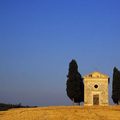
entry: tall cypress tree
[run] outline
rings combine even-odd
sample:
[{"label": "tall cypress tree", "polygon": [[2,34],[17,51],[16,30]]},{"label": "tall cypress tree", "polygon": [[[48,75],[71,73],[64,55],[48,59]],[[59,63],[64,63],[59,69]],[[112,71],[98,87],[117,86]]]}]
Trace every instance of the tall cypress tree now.
[{"label": "tall cypress tree", "polygon": [[72,60],[69,65],[69,71],[67,77],[68,78],[66,84],[67,88],[66,89],[68,97],[75,103],[79,103],[80,105],[80,102],[84,101],[84,87],[83,80],[81,75],[78,71],[78,66],[76,61],[74,60]]},{"label": "tall cypress tree", "polygon": [[120,104],[120,71],[115,67],[114,66],[113,73],[113,77],[112,90],[112,98],[114,103],[116,104]]}]

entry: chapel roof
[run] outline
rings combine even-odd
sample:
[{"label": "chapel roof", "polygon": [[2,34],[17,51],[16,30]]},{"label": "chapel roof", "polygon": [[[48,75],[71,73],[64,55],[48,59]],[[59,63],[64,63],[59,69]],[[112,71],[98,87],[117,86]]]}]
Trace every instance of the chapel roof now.
[{"label": "chapel roof", "polygon": [[93,72],[84,76],[83,78],[85,79],[86,78],[98,78],[109,79],[109,76],[100,72],[96,71],[94,72]]}]

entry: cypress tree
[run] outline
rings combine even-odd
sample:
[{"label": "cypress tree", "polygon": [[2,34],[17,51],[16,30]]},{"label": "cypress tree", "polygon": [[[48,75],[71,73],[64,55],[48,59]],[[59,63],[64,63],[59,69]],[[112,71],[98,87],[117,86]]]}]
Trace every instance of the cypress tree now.
[{"label": "cypress tree", "polygon": [[116,104],[120,104],[120,71],[115,67],[114,66],[113,73],[113,77],[112,90],[112,98],[114,103]]},{"label": "cypress tree", "polygon": [[67,89],[66,87],[67,95],[74,103],[79,103],[80,105],[80,102],[84,101],[84,87],[83,80],[81,75],[78,71],[78,66],[76,61],[74,60],[72,60],[69,65],[69,71],[67,77],[68,78],[66,83]]}]

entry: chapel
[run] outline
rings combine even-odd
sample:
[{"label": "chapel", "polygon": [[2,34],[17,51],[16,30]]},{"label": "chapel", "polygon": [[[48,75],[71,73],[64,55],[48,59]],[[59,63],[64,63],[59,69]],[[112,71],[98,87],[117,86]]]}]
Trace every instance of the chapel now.
[{"label": "chapel", "polygon": [[108,97],[108,90],[109,80],[109,76],[99,72],[93,72],[89,74],[84,76],[83,79],[84,77],[84,105],[90,106],[94,105],[98,105],[105,106],[109,104]]}]

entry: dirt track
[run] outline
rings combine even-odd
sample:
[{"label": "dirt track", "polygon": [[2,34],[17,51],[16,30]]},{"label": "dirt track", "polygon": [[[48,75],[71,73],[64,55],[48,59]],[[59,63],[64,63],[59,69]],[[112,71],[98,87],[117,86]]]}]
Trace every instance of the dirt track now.
[{"label": "dirt track", "polygon": [[116,106],[102,107],[97,107],[99,106],[93,107],[81,107],[77,106],[73,107],[73,106],[68,107],[64,106],[59,106],[61,107],[47,107],[29,108],[24,109],[26,108],[13,109],[6,111],[1,111],[0,114],[0,120],[120,120],[120,106]]}]

